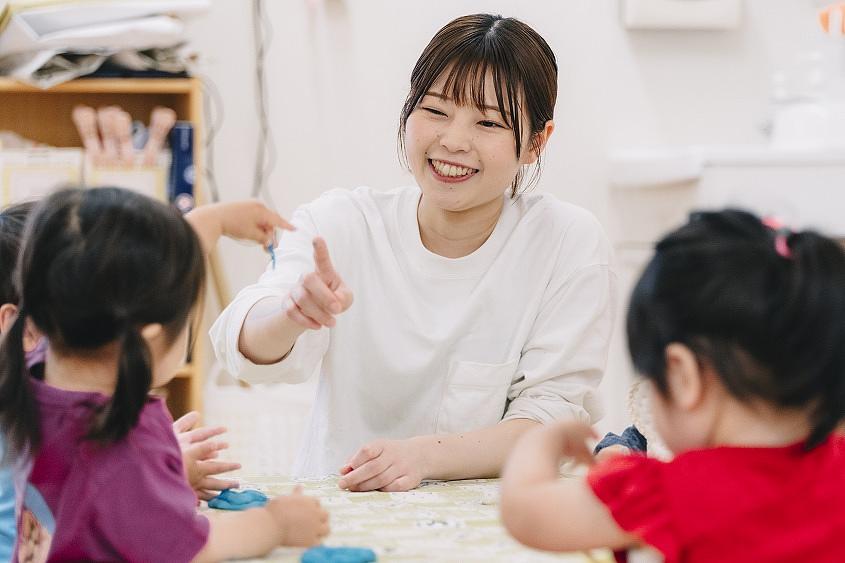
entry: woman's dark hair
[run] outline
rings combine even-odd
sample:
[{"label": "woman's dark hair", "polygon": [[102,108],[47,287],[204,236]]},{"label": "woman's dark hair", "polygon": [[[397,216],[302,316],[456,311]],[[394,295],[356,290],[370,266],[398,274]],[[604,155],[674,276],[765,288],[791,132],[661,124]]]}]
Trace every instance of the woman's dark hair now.
[{"label": "woman's dark hair", "polygon": [[[505,122],[513,130],[517,159],[522,153],[523,129],[527,126],[533,150],[537,150],[536,134],[542,131],[547,121],[552,120],[557,91],[557,66],[554,54],[544,39],[530,27],[517,19],[488,14],[475,14],[457,18],[438,31],[424,50],[412,71],[410,89],[401,113],[398,137],[400,157],[407,166],[404,137],[408,118],[437,79],[448,69],[443,93],[459,105],[472,104],[480,110],[485,106],[485,81],[489,75],[494,86],[498,108]],[[520,170],[511,186],[511,196],[515,197],[524,173]],[[528,185],[534,184],[540,176],[540,156]],[[528,124],[521,122],[521,104],[524,99]]]},{"label": "woman's dark hair", "polygon": [[106,405],[95,407],[87,438],[105,444],[122,439],[136,423],[147,398],[152,379],[150,351],[139,330],[146,324],[161,323],[171,343],[180,334],[200,294],[204,278],[204,262],[197,236],[178,211],[139,194],[114,187],[88,190],[67,189],[56,192],[37,205],[27,227],[14,282],[21,298],[18,318],[0,345],[0,424],[10,453],[17,455],[37,448],[40,442],[38,410],[24,366],[22,340],[25,318],[29,317],[57,351],[77,353],[96,350],[117,341],[121,349],[115,392]]},{"label": "woman's dark hair", "polygon": [[18,259],[24,229],[27,219],[36,204],[32,201],[11,205],[0,212],[0,304],[9,303],[18,304],[19,296],[14,285],[13,272]]},{"label": "woman's dark hair", "polygon": [[688,346],[702,362],[711,366],[733,397],[749,402],[760,400],[782,408],[810,408],[812,429],[806,447],[818,445],[845,417],[845,251],[836,242],[813,231],[793,232],[777,231],[766,226],[753,214],[737,210],[693,213],[688,223],[658,242],[654,256],[635,287],[627,317],[628,344],[636,371],[654,381],[660,393],[667,393],[665,349],[672,342]]}]

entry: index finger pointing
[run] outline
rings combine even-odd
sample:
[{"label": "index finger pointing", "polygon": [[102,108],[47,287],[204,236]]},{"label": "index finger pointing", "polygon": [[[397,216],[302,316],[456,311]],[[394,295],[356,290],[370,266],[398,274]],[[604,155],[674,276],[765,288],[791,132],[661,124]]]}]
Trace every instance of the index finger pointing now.
[{"label": "index finger pointing", "polygon": [[270,227],[276,227],[284,230],[295,231],[296,227],[282,217],[277,213],[269,209],[269,214],[267,218]]},{"label": "index finger pointing", "polygon": [[315,237],[313,240],[314,256],[316,271],[332,291],[334,288],[332,283],[337,279],[337,274],[335,271],[329,256],[329,252],[325,240],[320,237]]}]

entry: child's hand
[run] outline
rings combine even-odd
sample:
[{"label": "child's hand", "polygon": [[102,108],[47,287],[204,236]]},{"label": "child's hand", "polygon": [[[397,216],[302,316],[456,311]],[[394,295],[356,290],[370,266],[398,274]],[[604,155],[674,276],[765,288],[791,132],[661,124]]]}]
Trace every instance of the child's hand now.
[{"label": "child's hand", "polygon": [[250,240],[257,242],[265,247],[271,244],[275,245],[275,228],[292,231],[296,228],[274,211],[268,208],[260,202],[255,200],[247,200],[228,203],[215,204],[222,228],[222,235],[235,239]]},{"label": "child's hand", "polygon": [[391,492],[415,489],[422,481],[421,464],[419,457],[419,449],[408,440],[378,440],[361,447],[340,471],[342,477],[338,483],[339,488],[357,492],[362,491],[379,490]]},{"label": "child's hand", "polygon": [[241,464],[232,462],[216,461],[219,451],[229,447],[225,442],[214,441],[210,439],[225,432],[225,427],[204,427],[194,428],[199,420],[199,413],[192,411],[175,421],[173,425],[182,453],[183,464],[188,481],[200,500],[208,500],[224,489],[238,487],[238,481],[219,479],[213,476],[241,468]]},{"label": "child's hand", "polygon": [[335,326],[335,316],[345,311],[351,306],[353,299],[352,294],[333,267],[325,241],[321,237],[316,237],[313,242],[315,267],[315,271],[304,276],[299,283],[290,293],[290,299],[286,313],[287,317],[304,328],[317,330],[324,326],[329,327]]},{"label": "child's hand", "polygon": [[214,247],[221,236],[254,241],[265,247],[275,243],[275,229],[295,230],[294,226],[258,201],[253,200],[225,203],[219,203],[199,206],[184,216],[199,237],[204,252],[209,253]]},{"label": "child's hand", "polygon": [[306,547],[319,544],[329,533],[329,515],[321,506],[317,499],[302,494],[302,486],[297,486],[291,495],[277,497],[270,500],[266,506],[277,522],[281,531],[280,545],[302,547]]},{"label": "child's hand", "polygon": [[602,449],[594,456],[596,462],[602,462],[614,457],[631,454],[631,449],[620,444],[615,444]]},{"label": "child's hand", "polygon": [[593,439],[597,438],[595,431],[589,426],[583,423],[574,421],[567,421],[551,424],[541,430],[551,434],[558,443],[559,451],[561,456],[575,460],[580,463],[591,465],[596,461],[592,453],[592,448],[588,447],[586,441],[591,438]]}]

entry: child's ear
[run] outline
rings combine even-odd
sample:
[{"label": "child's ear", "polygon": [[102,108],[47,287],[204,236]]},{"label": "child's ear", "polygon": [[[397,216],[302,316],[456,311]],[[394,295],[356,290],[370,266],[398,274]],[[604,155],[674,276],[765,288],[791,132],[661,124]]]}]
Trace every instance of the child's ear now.
[{"label": "child's ear", "polygon": [[[26,318],[24,328],[22,343],[23,350],[27,353],[35,350],[42,335],[37,329],[31,319]],[[17,305],[10,303],[5,303],[0,306],[0,334],[5,334],[9,331],[16,320],[19,311]]]},{"label": "child's ear", "polygon": [[534,135],[529,142],[527,151],[523,151],[520,163],[524,165],[535,163],[544,149],[555,128],[554,120],[548,120],[545,124],[542,130]]},{"label": "child's ear", "polygon": [[18,311],[18,307],[14,304],[10,303],[3,303],[0,307],[0,334],[6,334],[11,328],[16,319]]},{"label": "child's ear", "polygon": [[697,357],[687,346],[677,343],[670,343],[665,349],[666,376],[669,396],[674,404],[682,410],[691,410],[701,402],[704,397],[704,390],[701,369]]},{"label": "child's ear", "polygon": [[163,331],[163,326],[159,323],[152,323],[143,326],[140,332],[142,337],[149,342],[153,341],[162,335]]},{"label": "child's ear", "polygon": [[28,316],[25,320],[23,336],[23,349],[25,353],[33,352],[37,347],[43,335],[36,327]]}]

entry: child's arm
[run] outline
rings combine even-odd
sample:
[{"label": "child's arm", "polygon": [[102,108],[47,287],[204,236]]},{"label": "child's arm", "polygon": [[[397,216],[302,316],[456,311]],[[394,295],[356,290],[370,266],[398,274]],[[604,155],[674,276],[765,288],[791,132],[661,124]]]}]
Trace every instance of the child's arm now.
[{"label": "child's arm", "polygon": [[328,515],[316,499],[301,494],[301,488],[297,487],[291,495],[272,498],[265,507],[250,509],[242,512],[209,514],[210,527],[208,539],[205,546],[194,558],[194,562],[219,561],[224,559],[253,557],[265,555],[277,546],[282,545],[301,547],[316,545],[329,533]]},{"label": "child's arm", "polygon": [[525,434],[510,454],[503,473],[501,492],[501,516],[506,529],[519,541],[533,548],[557,551],[572,551],[604,547],[614,549],[632,546],[639,543],[637,538],[621,529],[616,523],[606,508],[596,497],[584,479],[560,479],[559,468],[562,457],[570,457],[585,463],[592,463],[592,456],[584,441],[593,434],[588,426],[575,422],[563,422],[533,429]]},{"label": "child's arm", "polygon": [[185,215],[185,219],[189,222],[199,237],[204,253],[208,254],[214,247],[221,236],[226,236],[231,238],[252,240],[259,243],[264,247],[274,243],[274,232],[276,228],[287,230],[295,229],[290,223],[258,201],[249,200],[226,203],[219,203],[200,206]]}]

